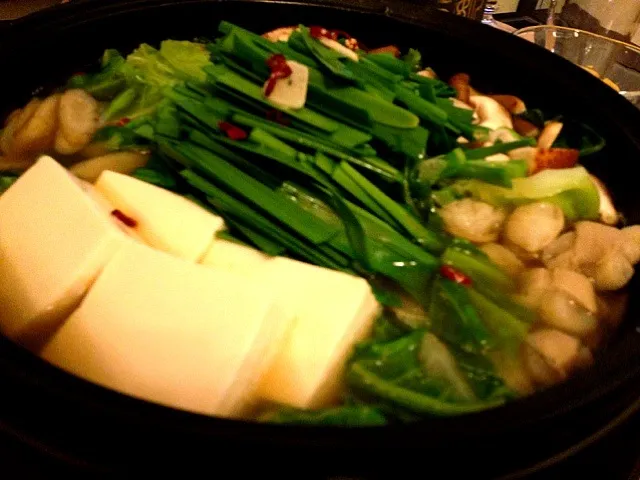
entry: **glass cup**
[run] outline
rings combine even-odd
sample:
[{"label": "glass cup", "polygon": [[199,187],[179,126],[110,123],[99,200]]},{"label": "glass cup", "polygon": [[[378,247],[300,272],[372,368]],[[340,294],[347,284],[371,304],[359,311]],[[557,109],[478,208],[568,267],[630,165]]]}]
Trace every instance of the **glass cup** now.
[{"label": "glass cup", "polygon": [[514,34],[563,57],[593,74],[618,91],[640,109],[640,48],[634,45],[582,30],[571,28],[548,25],[541,25],[517,30]]}]

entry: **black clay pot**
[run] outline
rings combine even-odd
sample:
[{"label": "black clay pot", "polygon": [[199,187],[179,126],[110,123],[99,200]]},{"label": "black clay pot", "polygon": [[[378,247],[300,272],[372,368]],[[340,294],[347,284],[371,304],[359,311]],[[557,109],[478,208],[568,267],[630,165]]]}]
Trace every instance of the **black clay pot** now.
[{"label": "black clay pot", "polygon": [[[129,398],[88,383],[56,369],[0,337],[0,431],[48,459],[69,465],[91,478],[101,474],[125,475],[136,470],[144,475],[175,468],[208,476],[242,477],[249,475],[307,478],[344,475],[392,478],[491,478],[517,475],[566,457],[618,425],[640,407],[640,284],[633,280],[628,315],[618,335],[598,357],[594,368],[555,388],[490,411],[453,418],[432,418],[407,426],[349,429],[261,425],[199,416]],[[257,31],[301,23],[322,25],[348,31],[370,47],[394,43],[402,48],[419,47],[427,63],[444,77],[461,70],[470,73],[478,90],[519,95],[531,106],[550,108],[587,122],[606,138],[608,147],[586,163],[611,189],[616,203],[631,223],[640,223],[640,112],[596,78],[560,58],[505,33],[414,4],[395,2],[387,7],[373,0],[350,2],[266,2],[226,0],[153,0],[96,2],[86,0],[45,11],[4,28],[0,45],[3,93],[0,106],[6,111],[25,102],[35,90],[63,82],[69,75],[96,61],[106,47],[128,51],[142,42],[154,43],[164,39],[215,36],[218,21],[225,19]]]}]

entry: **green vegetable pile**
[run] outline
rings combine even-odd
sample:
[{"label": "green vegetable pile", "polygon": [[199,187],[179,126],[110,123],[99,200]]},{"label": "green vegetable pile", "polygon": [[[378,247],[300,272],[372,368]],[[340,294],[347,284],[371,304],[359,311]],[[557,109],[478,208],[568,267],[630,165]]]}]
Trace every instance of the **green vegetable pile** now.
[{"label": "green vegetable pile", "polygon": [[[155,152],[149,164],[134,173],[140,179],[180,193],[222,216],[229,228],[225,237],[251,245],[271,255],[285,255],[321,266],[366,277],[386,310],[376,323],[372,337],[357,346],[347,367],[344,406],[313,412],[277,408],[260,417],[267,421],[309,424],[372,425],[412,420],[424,415],[456,415],[497,406],[515,396],[496,373],[495,353],[514,358],[533,318],[531,313],[510,299],[512,281],[472,244],[444,233],[434,206],[470,195],[497,205],[514,205],[542,197],[552,198],[575,218],[592,218],[597,194],[581,166],[550,178],[527,177],[527,162],[489,163],[484,157],[534,144],[510,131],[511,140],[480,148],[462,148],[457,139],[462,136],[472,143],[489,139],[490,130],[473,124],[473,111],[454,106],[455,91],[443,81],[420,76],[420,54],[413,49],[403,58],[360,51],[358,63],[325,46],[302,25],[286,42],[272,42],[230,23],[221,22],[219,39],[205,43],[164,41],[158,50],[145,44],[126,58],[113,50],[106,51],[99,72],[72,77],[69,86],[83,88],[107,104],[102,119],[108,124],[97,136],[113,149],[144,148]],[[307,66],[310,74],[306,105],[297,111],[283,108],[265,98],[262,87],[270,74],[266,61],[276,53]],[[394,312],[408,302],[417,304],[423,313],[415,322],[402,321]]]}]

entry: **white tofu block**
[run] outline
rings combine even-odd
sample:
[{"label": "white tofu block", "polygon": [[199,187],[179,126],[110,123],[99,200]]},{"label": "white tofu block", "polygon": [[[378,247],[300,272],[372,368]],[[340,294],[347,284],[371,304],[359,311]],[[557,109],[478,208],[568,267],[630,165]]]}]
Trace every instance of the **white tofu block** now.
[{"label": "white tofu block", "polygon": [[301,408],[317,408],[328,405],[337,400],[341,390],[345,364],[356,342],[366,337],[379,310],[379,306],[367,282],[363,279],[343,273],[281,257],[277,257],[270,262],[269,266],[262,275],[264,287],[272,289],[281,303],[289,308],[295,315],[296,319],[271,367],[261,381],[259,393],[264,399]]},{"label": "white tofu block", "polygon": [[95,185],[98,191],[107,198],[111,204],[135,222],[135,229],[143,240],[153,247],[191,261],[198,261],[206,252],[214,238],[215,233],[224,227],[223,219],[213,214],[191,201],[172,192],[129,176],[111,171],[103,171]]},{"label": "white tofu block", "polygon": [[205,414],[228,416],[242,415],[255,401],[257,383],[272,359],[292,319],[274,303],[273,296],[246,277],[221,270],[203,267],[142,245],[131,242],[117,254],[104,270],[80,306],[70,317],[41,352],[42,357],[61,368],[93,382],[139,398],[169,406]]},{"label": "white tofu block", "polygon": [[203,264],[240,273],[259,280],[261,287],[274,293],[278,301],[292,312],[296,318],[273,363],[261,381],[259,393],[263,399],[302,408],[315,408],[329,405],[336,400],[341,390],[345,364],[355,344],[369,334],[374,320],[380,308],[367,282],[362,278],[282,257],[270,257],[255,249],[216,239],[203,259]]},{"label": "white tofu block", "polygon": [[6,336],[29,346],[36,346],[61,324],[78,304],[100,271],[128,239],[96,202],[85,193],[76,179],[50,157],[41,157],[36,164],[21,176],[0,198],[0,329]]},{"label": "white tofu block", "polygon": [[273,258],[256,249],[229,241],[221,239],[216,239],[199,263],[203,265],[233,271],[237,273],[247,275],[256,274],[266,267]]}]

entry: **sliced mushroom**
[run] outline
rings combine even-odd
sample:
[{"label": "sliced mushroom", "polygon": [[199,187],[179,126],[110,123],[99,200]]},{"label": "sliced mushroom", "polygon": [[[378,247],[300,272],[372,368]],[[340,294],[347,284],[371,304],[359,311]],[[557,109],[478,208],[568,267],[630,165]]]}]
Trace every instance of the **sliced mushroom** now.
[{"label": "sliced mushroom", "polygon": [[593,175],[589,175],[596,188],[597,188],[600,200],[599,215],[602,222],[610,225],[614,225],[618,223],[620,219],[620,215],[615,208],[611,196],[603,182]]},{"label": "sliced mushroom", "polygon": [[470,79],[469,75],[465,73],[458,73],[453,75],[449,81],[450,86],[456,90],[456,98],[466,104],[468,104],[470,100],[470,84],[469,86]]},{"label": "sliced mushroom", "polygon": [[564,215],[562,211],[558,206],[545,202],[536,202],[529,204],[520,206],[515,209],[509,217],[505,225],[504,234],[509,241],[529,252],[537,252],[541,250],[551,243],[562,231],[565,224]]},{"label": "sliced mushroom", "polygon": [[529,174],[533,173],[536,169],[537,165],[536,160],[538,149],[535,147],[523,147],[512,150],[507,154],[510,159],[517,160],[523,160],[527,162],[528,170]]},{"label": "sliced mushroom", "polygon": [[417,73],[417,75],[425,77],[425,78],[436,79],[438,78],[434,70],[430,68],[425,68]]},{"label": "sliced mushroom", "polygon": [[440,215],[444,223],[445,228],[450,234],[464,238],[474,242],[481,243],[494,242],[499,236],[506,215],[504,211],[489,204],[468,198],[452,202],[444,206],[440,211]]},{"label": "sliced mushroom", "polygon": [[477,96],[471,95],[469,98],[469,102],[474,108],[478,116],[480,122],[479,125],[492,129],[496,129],[504,127],[511,129],[513,128],[512,118],[511,115],[504,107],[494,100],[486,96]]},{"label": "sliced mushroom", "polygon": [[481,246],[480,249],[489,256],[490,259],[504,271],[509,275],[516,276],[524,270],[525,266],[523,262],[510,250],[502,245],[495,243],[488,243]]},{"label": "sliced mushroom", "polygon": [[517,97],[513,95],[487,95],[491,98],[499,103],[508,110],[511,114],[518,115],[525,113],[527,109],[524,101]]},{"label": "sliced mushroom", "polygon": [[593,363],[593,358],[590,351],[576,338],[554,329],[542,329],[531,333],[527,337],[525,344],[525,361],[532,376],[540,385],[549,386],[564,380],[577,369],[586,367]]},{"label": "sliced mushroom", "polygon": [[586,309],[593,313],[597,312],[596,294],[592,283],[587,277],[575,271],[564,268],[556,268],[551,271],[552,277],[552,283],[556,289],[563,291],[571,296],[579,302]]},{"label": "sliced mushroom", "polygon": [[518,116],[514,116],[512,119],[513,125],[514,130],[519,134],[526,137],[536,138],[540,134],[540,130],[537,126],[530,122]]},{"label": "sliced mushroom", "polygon": [[535,167],[531,173],[536,173],[545,169],[557,169],[570,168],[576,165],[580,156],[580,152],[576,149],[556,148],[537,148],[534,163]]},{"label": "sliced mushroom", "polygon": [[537,147],[544,149],[550,149],[559,136],[564,125],[560,122],[554,121],[550,121],[545,124],[543,129],[538,138],[538,142]]}]

